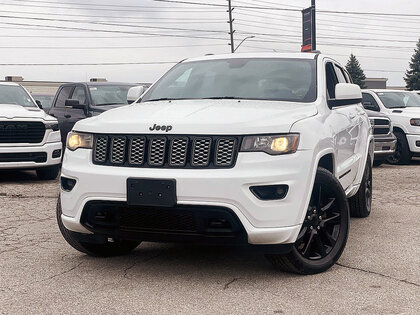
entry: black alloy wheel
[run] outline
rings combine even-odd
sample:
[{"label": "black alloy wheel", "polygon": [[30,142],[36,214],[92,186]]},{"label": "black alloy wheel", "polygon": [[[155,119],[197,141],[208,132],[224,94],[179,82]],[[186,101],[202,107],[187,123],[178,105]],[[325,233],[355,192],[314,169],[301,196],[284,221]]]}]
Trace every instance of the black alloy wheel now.
[{"label": "black alloy wheel", "polygon": [[293,247],[289,253],[285,254],[266,254],[266,258],[271,262],[274,267],[283,271],[301,274],[314,274],[326,271],[335,264],[341,255],[345,247],[347,241],[349,228],[349,207],[346,195],[338,179],[329,171],[323,168],[318,167],[312,193],[302,226]]},{"label": "black alloy wheel", "polygon": [[366,208],[369,213],[371,212],[372,204],[373,187],[372,182],[372,171],[371,167],[366,167],[365,169],[365,173],[363,179],[364,181],[365,179],[365,196]]},{"label": "black alloy wheel", "polygon": [[307,259],[312,260],[318,260],[327,256],[335,245],[339,236],[341,225],[341,216],[340,211],[337,211],[336,199],[327,186],[320,184],[316,184],[311,199],[304,223],[296,241],[295,246],[300,254]]}]

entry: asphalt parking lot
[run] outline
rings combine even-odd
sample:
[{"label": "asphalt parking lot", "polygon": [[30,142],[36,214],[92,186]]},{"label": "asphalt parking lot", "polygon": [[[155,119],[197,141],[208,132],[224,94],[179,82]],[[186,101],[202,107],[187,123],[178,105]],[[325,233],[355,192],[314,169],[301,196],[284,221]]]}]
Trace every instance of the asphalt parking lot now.
[{"label": "asphalt parking lot", "polygon": [[33,172],[0,172],[0,314],[35,313],[149,313],[225,313],[257,313],[272,314],[295,313],[374,313],[412,314],[419,312],[420,304],[420,160],[415,160],[412,165],[401,167],[385,165],[374,169],[374,202],[371,216],[366,219],[352,219],[349,241],[340,262],[326,273],[312,276],[299,276],[275,271],[260,253],[243,249],[143,243],[130,256],[111,258],[92,258],[75,251],[62,238],[55,222],[55,208],[58,192],[58,181],[48,182],[38,181]]}]

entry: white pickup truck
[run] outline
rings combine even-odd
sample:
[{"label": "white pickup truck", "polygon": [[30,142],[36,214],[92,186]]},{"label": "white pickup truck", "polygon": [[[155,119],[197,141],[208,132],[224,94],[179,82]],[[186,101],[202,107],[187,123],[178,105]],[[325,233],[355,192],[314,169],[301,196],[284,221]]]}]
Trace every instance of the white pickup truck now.
[{"label": "white pickup truck", "polygon": [[413,156],[420,156],[420,97],[417,93],[413,92],[397,90],[378,90],[363,90],[363,104],[366,109],[386,114],[392,122],[393,127],[393,131],[397,139],[397,143],[395,152],[392,156],[388,157],[387,161],[392,164],[409,164]]},{"label": "white pickup truck", "polygon": [[340,64],[330,57],[319,54],[283,54],[272,53],[209,56],[181,61],[151,87],[138,102],[76,123],[68,137],[61,178],[61,193],[57,208],[57,218],[60,229],[67,242],[79,251],[92,255],[108,256],[129,253],[142,241],[183,242],[203,242],[258,246],[264,250],[269,261],[279,269],[304,274],[318,273],[328,269],[337,261],[344,249],[349,231],[349,214],[365,218],[371,211],[372,185],[373,136],[368,117],[361,103],[362,97],[360,87],[350,83],[349,75]]},{"label": "white pickup truck", "polygon": [[60,141],[60,133],[57,120],[50,116],[40,109],[33,98],[23,87],[18,84],[10,82],[0,83],[0,170],[7,169],[29,169],[36,170],[38,177],[45,180],[55,179],[59,173],[62,154],[62,145]]}]

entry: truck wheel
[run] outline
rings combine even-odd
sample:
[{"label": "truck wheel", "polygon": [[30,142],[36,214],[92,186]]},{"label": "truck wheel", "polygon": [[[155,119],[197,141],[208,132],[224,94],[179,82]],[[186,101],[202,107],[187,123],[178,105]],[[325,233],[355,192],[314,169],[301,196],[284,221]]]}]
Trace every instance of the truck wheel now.
[{"label": "truck wheel", "polygon": [[56,179],[60,171],[60,167],[59,165],[56,165],[52,166],[39,169],[36,170],[37,175],[38,179],[43,180],[52,180]]},{"label": "truck wheel", "polygon": [[373,166],[378,167],[382,165],[385,161],[383,160],[375,160],[373,164]]},{"label": "truck wheel", "polygon": [[62,235],[69,245],[70,245],[75,249],[81,252],[92,256],[107,257],[125,255],[131,253],[141,242],[127,241],[117,241],[104,244],[99,244],[83,242],[80,242],[77,237],[78,233],[68,230],[64,225],[61,219],[62,210],[61,209],[61,202],[59,197],[57,204],[56,211],[57,222]]},{"label": "truck wheel", "polygon": [[412,157],[406,137],[404,133],[399,131],[394,132],[394,133],[397,139],[396,149],[394,154],[390,157],[387,159],[388,163],[395,165],[406,165],[410,163]]},{"label": "truck wheel", "polygon": [[361,184],[357,193],[349,199],[350,215],[353,217],[367,217],[370,215],[372,202],[372,170],[370,157],[368,157],[365,168]]},{"label": "truck wheel", "polygon": [[341,255],[345,247],[347,240],[349,228],[349,209],[345,193],[340,183],[332,173],[323,168],[318,168],[313,190],[307,212],[299,234],[295,243],[291,251],[285,255],[269,254],[265,257],[279,270],[301,274],[314,274],[322,272],[334,265]]}]

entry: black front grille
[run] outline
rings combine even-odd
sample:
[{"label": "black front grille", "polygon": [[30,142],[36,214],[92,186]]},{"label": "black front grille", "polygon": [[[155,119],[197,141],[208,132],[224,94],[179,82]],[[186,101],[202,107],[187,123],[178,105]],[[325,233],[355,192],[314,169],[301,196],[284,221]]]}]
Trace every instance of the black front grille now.
[{"label": "black front grille", "polygon": [[26,162],[45,163],[47,160],[47,153],[43,152],[32,152],[30,153],[0,153],[0,163],[3,162]]},{"label": "black front grille", "polygon": [[0,143],[41,143],[44,137],[45,133],[45,125],[41,122],[36,122],[14,121],[12,122],[0,121]]},{"label": "black front grille", "polygon": [[374,119],[375,126],[376,125],[388,126],[389,124],[389,120],[385,119]]},{"label": "black front grille", "polygon": [[386,135],[390,133],[390,120],[386,119],[374,119],[374,123],[373,130],[374,135]]},{"label": "black front grille", "polygon": [[93,164],[133,167],[193,168],[230,168],[234,166],[236,159],[240,143],[240,138],[233,136],[161,136],[139,135],[96,135],[94,143],[93,158]]}]

